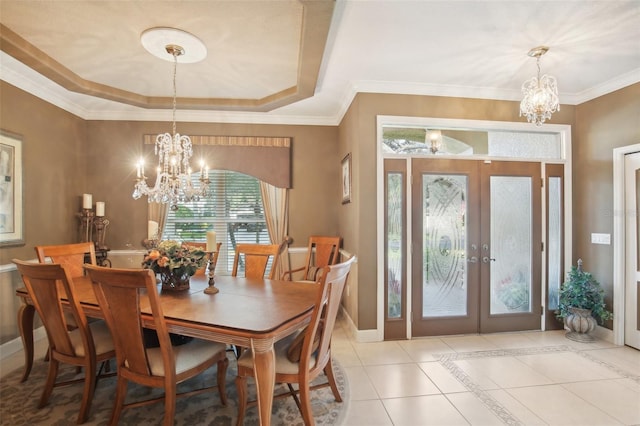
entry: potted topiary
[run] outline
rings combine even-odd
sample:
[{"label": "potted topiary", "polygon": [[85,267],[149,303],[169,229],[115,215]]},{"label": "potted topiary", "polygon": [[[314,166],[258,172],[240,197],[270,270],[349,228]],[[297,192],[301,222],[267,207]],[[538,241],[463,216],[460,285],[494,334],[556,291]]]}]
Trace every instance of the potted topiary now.
[{"label": "potted topiary", "polygon": [[583,271],[581,258],[577,267],[573,266],[560,290],[558,309],[556,313],[557,318],[564,321],[565,327],[569,329],[566,335],[569,339],[581,342],[590,342],[595,340],[590,334],[595,328],[597,324],[596,318],[603,321],[613,318],[613,314],[606,309],[604,301],[604,292],[600,285],[590,273]]}]

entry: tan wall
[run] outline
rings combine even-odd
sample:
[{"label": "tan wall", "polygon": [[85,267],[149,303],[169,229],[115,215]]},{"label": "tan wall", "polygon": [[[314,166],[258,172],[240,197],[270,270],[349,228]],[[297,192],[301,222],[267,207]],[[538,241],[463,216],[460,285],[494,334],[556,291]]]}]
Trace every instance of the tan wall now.
[{"label": "tan wall", "polygon": [[2,129],[21,136],[23,143],[23,199],[25,244],[20,246],[0,248],[0,264],[9,264],[12,258],[35,259],[34,245],[41,244],[67,243],[73,242],[77,234],[78,221],[74,215],[81,209],[81,196],[89,187],[86,182],[86,122],[77,117],[20,90],[4,82],[0,82],[0,125]]},{"label": "tan wall", "polygon": [[[337,152],[337,128],[328,126],[303,126],[191,123],[179,123],[177,129],[181,134],[194,135],[257,136],[277,136],[292,137],[292,188],[290,192],[290,208],[289,233],[294,239],[293,246],[306,248],[309,235],[336,235],[338,231],[337,220],[337,210],[340,204],[340,162]],[[170,124],[154,122],[90,121],[88,127],[87,161],[93,166],[87,174],[88,191],[92,193],[94,201],[106,201],[106,216],[110,221],[107,234],[107,245],[113,249],[142,248],[141,242],[147,235],[147,199],[134,200],[131,196],[135,178],[135,162],[142,152],[142,139],[144,134],[155,134],[170,130]],[[197,154],[197,145],[194,150]]]},{"label": "tan wall", "polygon": [[605,297],[608,308],[612,310],[613,292],[613,245],[591,244],[591,233],[604,233],[612,235],[613,244],[613,216],[621,212],[613,212],[613,167],[612,154],[614,148],[640,143],[640,82],[577,106],[576,111],[576,125],[573,149],[573,264],[576,264],[578,258],[583,258],[583,268],[592,273],[605,289]]},{"label": "tan wall", "polygon": [[[387,115],[505,121],[525,121],[518,116],[520,106],[517,102],[407,95],[373,94],[360,93],[356,97],[340,125],[340,153],[354,150],[353,159],[354,204],[342,209],[339,218],[340,232],[348,243],[346,249],[358,255],[358,276],[357,304],[346,302],[348,312],[359,330],[373,329],[377,327],[376,314],[377,310],[376,275],[376,123],[376,115]],[[550,123],[574,125],[575,107],[562,105],[560,112],[554,114]]]}]

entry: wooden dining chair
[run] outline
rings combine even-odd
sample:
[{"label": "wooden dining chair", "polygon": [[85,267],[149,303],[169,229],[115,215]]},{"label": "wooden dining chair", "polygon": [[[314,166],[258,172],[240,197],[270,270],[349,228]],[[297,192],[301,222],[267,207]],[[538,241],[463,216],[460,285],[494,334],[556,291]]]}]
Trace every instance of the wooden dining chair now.
[{"label": "wooden dining chair", "polygon": [[[163,312],[153,271],[146,269],[120,269],[86,265],[86,269],[92,281],[98,302],[114,337],[117,362],[117,381],[116,394],[110,424],[116,425],[124,408],[149,404],[163,401],[165,409],[164,422],[166,426],[174,424],[177,397],[197,394],[212,390],[214,385],[178,394],[176,388],[178,384],[203,372],[217,363],[217,386],[222,404],[226,406],[227,400],[225,382],[228,360],[226,356],[226,344],[198,339],[194,339],[180,346],[172,346]],[[128,381],[147,386],[165,389],[162,397],[125,403]],[[141,311],[141,304],[150,306],[160,347],[145,348]]]},{"label": "wooden dining chair", "polygon": [[[38,406],[40,408],[46,405],[54,387],[84,381],[84,386],[77,423],[81,424],[87,420],[97,381],[96,368],[99,363],[103,363],[116,356],[114,344],[107,325],[102,321],[89,323],[75,295],[72,273],[73,266],[50,263],[42,264],[12,259],[21,275],[30,297],[43,323],[49,342],[49,365],[47,379]],[[84,379],[56,382],[60,362],[84,368]],[[70,331],[60,300],[65,294],[75,325]]]},{"label": "wooden dining chair", "polygon": [[[310,399],[310,391],[329,385],[337,402],[341,402],[342,398],[337,387],[333,371],[331,355],[331,337],[346,281],[352,265],[357,258],[353,257],[342,263],[325,267],[323,275],[319,282],[311,285],[317,285],[317,297],[310,323],[301,331],[275,343],[275,383],[287,383],[290,392],[275,395],[273,399],[292,396],[301,412],[305,425],[314,425]],[[254,377],[253,362],[253,351],[248,349],[238,358],[236,383],[238,394],[238,414],[237,425],[242,425],[247,405],[255,405],[255,401],[249,403],[247,399],[247,377]],[[310,383],[324,371],[328,382],[311,387]],[[298,384],[299,391],[294,390],[293,384]]]},{"label": "wooden dining chair", "polygon": [[318,274],[324,267],[336,264],[339,258],[339,251],[341,243],[341,237],[333,236],[311,236],[309,239],[307,252],[304,266],[284,272],[282,276],[282,280],[288,280],[317,281],[319,277]]},{"label": "wooden dining chair", "polygon": [[[80,243],[75,243],[55,245],[43,245],[35,246],[35,250],[40,263],[45,263],[48,257],[54,263],[68,265],[72,277],[84,276],[83,264],[88,263],[95,265],[97,264],[94,242],[82,242]],[[88,255],[88,261],[85,261],[85,255]]]},{"label": "wooden dining chair", "polygon": [[264,278],[265,273],[270,259],[272,259],[271,269],[268,278],[273,280],[276,275],[278,259],[283,248],[283,244],[239,244],[236,245],[234,261],[231,275],[235,277],[238,273],[239,265],[242,259],[244,265],[245,277],[250,278]]}]

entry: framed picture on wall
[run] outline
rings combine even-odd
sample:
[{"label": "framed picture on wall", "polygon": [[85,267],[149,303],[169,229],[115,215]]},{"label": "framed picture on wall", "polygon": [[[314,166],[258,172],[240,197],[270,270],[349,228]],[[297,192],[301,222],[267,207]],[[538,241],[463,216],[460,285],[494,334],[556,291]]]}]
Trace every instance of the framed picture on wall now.
[{"label": "framed picture on wall", "polygon": [[351,153],[348,153],[342,160],[342,204],[350,203],[351,199]]},{"label": "framed picture on wall", "polygon": [[22,184],[22,140],[19,136],[0,130],[0,246],[20,245],[24,243]]}]

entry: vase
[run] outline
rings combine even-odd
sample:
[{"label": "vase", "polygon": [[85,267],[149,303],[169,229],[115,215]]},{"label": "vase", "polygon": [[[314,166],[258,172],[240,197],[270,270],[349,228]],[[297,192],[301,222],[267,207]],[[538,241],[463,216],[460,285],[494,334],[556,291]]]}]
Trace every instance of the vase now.
[{"label": "vase", "polygon": [[566,337],[572,340],[580,342],[592,342],[596,339],[589,334],[596,328],[597,323],[591,314],[591,309],[585,309],[570,307],[569,310],[570,314],[565,317],[565,325],[570,331],[566,333]]},{"label": "vase", "polygon": [[184,271],[173,270],[165,268],[159,272],[162,285],[162,290],[179,291],[188,290],[190,287],[190,281],[191,275]]}]

